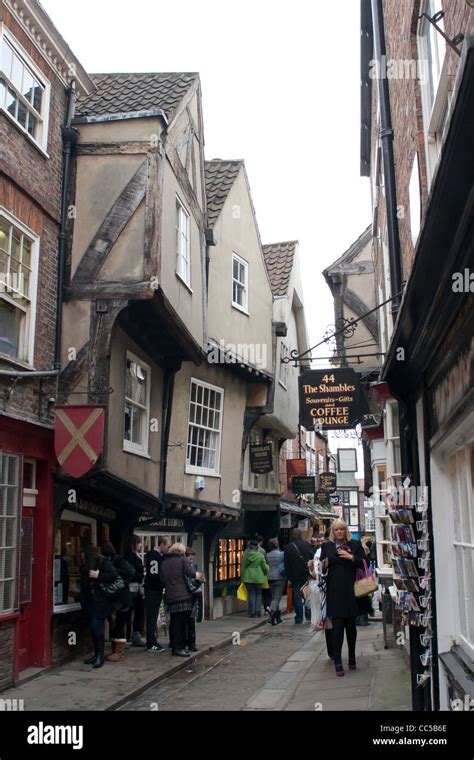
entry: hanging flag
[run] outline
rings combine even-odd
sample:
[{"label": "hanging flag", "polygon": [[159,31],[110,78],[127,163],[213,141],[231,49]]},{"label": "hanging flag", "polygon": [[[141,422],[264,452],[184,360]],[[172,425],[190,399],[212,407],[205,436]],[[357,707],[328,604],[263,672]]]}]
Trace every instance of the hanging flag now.
[{"label": "hanging flag", "polygon": [[104,438],[105,411],[106,407],[102,405],[65,405],[55,407],[56,424],[55,429],[55,454],[62,469],[68,474],[76,478],[80,477],[88,472],[96,462],[102,451]]}]

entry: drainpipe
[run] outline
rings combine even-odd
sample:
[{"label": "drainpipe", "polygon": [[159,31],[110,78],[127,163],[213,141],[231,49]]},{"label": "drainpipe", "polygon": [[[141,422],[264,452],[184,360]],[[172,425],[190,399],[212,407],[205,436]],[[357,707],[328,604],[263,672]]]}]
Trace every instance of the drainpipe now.
[{"label": "drainpipe", "polygon": [[378,66],[377,82],[380,108],[381,132],[380,131],[386,190],[387,224],[391,287],[391,294],[393,298],[391,310],[395,321],[400,307],[402,284],[400,243],[397,210],[397,194],[393,143],[394,135],[391,114],[389,86],[387,77],[382,75],[385,70],[383,63],[386,59],[386,46],[383,9],[383,0],[371,0],[374,37],[374,51]]},{"label": "drainpipe", "polygon": [[174,394],[175,379],[178,368],[168,369],[164,372],[162,406],[161,447],[160,458],[159,487],[159,501],[162,512],[165,513],[164,496],[166,488],[166,476],[168,453],[169,438]]},{"label": "drainpipe", "polygon": [[63,147],[62,197],[61,202],[61,209],[60,228],[58,236],[58,268],[56,314],[56,327],[54,357],[54,368],[58,373],[61,368],[61,345],[62,323],[62,306],[67,235],[66,234],[68,204],[70,187],[70,176],[72,147],[76,144],[79,132],[71,126],[75,110],[75,81],[73,80],[68,91],[66,122],[61,128]]}]

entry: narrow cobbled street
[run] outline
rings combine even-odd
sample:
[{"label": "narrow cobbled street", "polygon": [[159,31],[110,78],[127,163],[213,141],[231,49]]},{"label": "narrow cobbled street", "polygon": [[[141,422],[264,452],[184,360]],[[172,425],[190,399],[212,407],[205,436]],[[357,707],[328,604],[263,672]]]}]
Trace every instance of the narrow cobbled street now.
[{"label": "narrow cobbled street", "polygon": [[211,653],[122,706],[121,710],[145,711],[244,710],[285,711],[346,710],[411,710],[409,671],[401,654],[397,649],[383,650],[382,623],[374,623],[358,630],[358,667],[356,672],[346,672],[345,679],[335,678],[333,664],[327,656],[322,633],[311,634],[308,625],[295,626],[292,619],[288,619],[280,626],[271,628],[267,626],[246,634],[239,645],[231,645]]}]

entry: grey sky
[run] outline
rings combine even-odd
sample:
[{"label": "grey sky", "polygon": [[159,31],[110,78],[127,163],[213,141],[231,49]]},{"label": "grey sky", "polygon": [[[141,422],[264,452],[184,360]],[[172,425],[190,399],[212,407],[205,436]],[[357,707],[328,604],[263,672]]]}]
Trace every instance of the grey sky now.
[{"label": "grey sky", "polygon": [[[245,158],[263,243],[299,239],[309,337],[312,345],[320,341],[327,325],[333,322],[332,297],[320,273],[358,237],[370,221],[369,181],[359,177],[359,3],[355,0],[292,0],[240,0],[236,3],[220,0],[181,0],[180,4],[138,0],[133,3],[122,0],[41,0],[44,7],[88,72],[125,71],[200,71],[203,93],[206,158]],[[324,346],[319,356],[331,354]]]}]

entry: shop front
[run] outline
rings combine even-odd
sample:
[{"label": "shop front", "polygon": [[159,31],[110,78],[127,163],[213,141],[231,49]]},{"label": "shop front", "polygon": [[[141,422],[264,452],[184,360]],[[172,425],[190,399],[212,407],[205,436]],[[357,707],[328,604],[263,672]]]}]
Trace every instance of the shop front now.
[{"label": "shop front", "polygon": [[0,648],[9,670],[0,674],[0,688],[6,688],[18,679],[19,675],[32,668],[41,668],[50,665],[51,640],[50,629],[51,595],[50,587],[51,579],[50,559],[52,547],[53,476],[55,465],[52,443],[54,434],[49,428],[2,416],[2,429],[0,436]]}]

